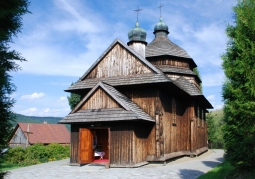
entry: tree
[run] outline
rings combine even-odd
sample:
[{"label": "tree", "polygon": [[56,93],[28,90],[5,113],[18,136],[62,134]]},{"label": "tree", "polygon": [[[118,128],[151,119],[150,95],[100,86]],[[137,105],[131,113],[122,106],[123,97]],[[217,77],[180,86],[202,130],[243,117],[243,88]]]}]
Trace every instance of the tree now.
[{"label": "tree", "polygon": [[224,119],[226,123],[224,130],[225,147],[227,152],[226,159],[234,166],[238,169],[249,170],[253,170],[255,167],[255,96],[255,0],[247,0],[245,1],[238,1],[237,5],[233,9],[235,13],[235,21],[233,25],[228,25],[226,31],[229,38],[226,52],[222,55],[223,63],[223,68],[227,79],[223,87],[223,96],[225,105],[224,110],[225,115]]},{"label": "tree", "polygon": [[208,114],[207,115],[206,119],[207,123],[208,139],[209,145],[212,150],[213,144],[214,143],[215,143],[217,139],[217,130],[214,118],[212,114],[212,112],[211,112]]},{"label": "tree", "polygon": [[[26,0],[9,0],[7,1],[0,1],[0,149],[6,145],[6,140],[9,135],[11,125],[10,121],[14,119],[14,114],[11,109],[15,101],[9,96],[16,90],[15,85],[11,81],[11,77],[9,73],[15,71],[19,70],[19,66],[16,63],[16,61],[26,61],[18,52],[14,50],[10,50],[9,44],[13,42],[12,40],[13,36],[17,36],[17,34],[21,31],[22,23],[22,15],[23,15],[29,12],[28,9],[29,2]],[[0,177],[1,179],[3,176],[1,172]],[[0,165],[2,160],[0,158]]]},{"label": "tree", "polygon": [[[193,71],[199,78],[200,80],[201,78],[198,68],[197,67],[193,69]],[[202,91],[202,83],[198,84],[200,85],[200,90],[202,94],[203,89]]]},{"label": "tree", "polygon": [[[79,94],[71,93],[70,96],[67,96],[70,108],[71,108],[72,111],[75,107],[80,101],[80,95]],[[72,82],[71,87],[73,84]]]}]

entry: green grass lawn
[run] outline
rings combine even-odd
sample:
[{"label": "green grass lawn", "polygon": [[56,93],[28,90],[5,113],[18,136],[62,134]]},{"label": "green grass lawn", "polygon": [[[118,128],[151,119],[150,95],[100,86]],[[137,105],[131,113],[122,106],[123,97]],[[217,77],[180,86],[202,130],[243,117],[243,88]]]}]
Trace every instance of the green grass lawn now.
[{"label": "green grass lawn", "polygon": [[1,171],[6,171],[10,170],[21,167],[17,164],[2,164],[1,169],[3,170]]},{"label": "green grass lawn", "polygon": [[255,177],[255,171],[246,172],[244,171],[239,171],[237,170],[227,162],[225,160],[224,162],[220,164],[208,172],[202,175],[198,178],[196,179],[254,179]]},{"label": "green grass lawn", "polygon": [[198,179],[224,179],[228,176],[234,172],[234,167],[231,166],[228,162],[224,161],[224,162],[220,164],[205,174],[200,176]]}]

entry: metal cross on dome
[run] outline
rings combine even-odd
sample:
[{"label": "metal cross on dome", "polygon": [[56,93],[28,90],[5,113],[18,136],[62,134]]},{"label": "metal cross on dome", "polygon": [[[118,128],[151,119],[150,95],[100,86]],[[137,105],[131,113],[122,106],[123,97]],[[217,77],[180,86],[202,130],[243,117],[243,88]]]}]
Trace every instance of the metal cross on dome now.
[{"label": "metal cross on dome", "polygon": [[139,5],[138,8],[135,10],[133,10],[137,12],[137,23],[138,21],[138,13],[143,10],[139,8]]},{"label": "metal cross on dome", "polygon": [[157,8],[160,8],[160,18],[161,16],[161,9],[163,6],[160,2],[160,6]]}]

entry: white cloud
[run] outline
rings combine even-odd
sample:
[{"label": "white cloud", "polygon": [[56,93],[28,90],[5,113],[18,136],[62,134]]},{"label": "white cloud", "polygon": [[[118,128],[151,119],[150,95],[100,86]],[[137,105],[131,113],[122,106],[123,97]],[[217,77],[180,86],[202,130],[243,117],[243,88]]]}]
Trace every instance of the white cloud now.
[{"label": "white cloud", "polygon": [[202,75],[202,85],[205,86],[220,86],[224,83],[225,79],[225,75],[224,75],[223,71],[219,72],[215,72],[207,73]]},{"label": "white cloud", "polygon": [[29,108],[25,110],[19,112],[17,113],[22,114],[28,116],[41,116],[41,117],[45,116],[62,117],[66,116],[70,111],[70,109],[68,108],[52,109],[48,108],[44,108],[38,109],[34,107],[33,108]]},{"label": "white cloud", "polygon": [[67,99],[67,97],[61,97],[60,96],[59,101],[66,101]]},{"label": "white cloud", "polygon": [[209,99],[207,100],[214,100],[215,99],[215,95],[211,95],[205,98]]},{"label": "white cloud", "polygon": [[215,110],[222,109],[223,109],[224,105],[223,102],[222,104],[218,104],[213,106]]},{"label": "white cloud", "polygon": [[36,92],[30,95],[25,95],[21,96],[21,99],[29,99],[30,100],[42,98],[42,97],[46,95],[43,93],[38,93]]},{"label": "white cloud", "polygon": [[29,108],[19,112],[21,114],[29,116],[32,116],[36,114],[38,110],[36,107],[31,107],[33,108]]}]

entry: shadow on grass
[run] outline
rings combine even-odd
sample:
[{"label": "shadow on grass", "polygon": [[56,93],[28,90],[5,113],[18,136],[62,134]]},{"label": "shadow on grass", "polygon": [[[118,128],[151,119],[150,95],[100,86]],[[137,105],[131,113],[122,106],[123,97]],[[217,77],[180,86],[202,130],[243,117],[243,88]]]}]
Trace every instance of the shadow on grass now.
[{"label": "shadow on grass", "polygon": [[203,164],[209,167],[213,168],[222,163],[223,162],[209,161],[202,161]]},{"label": "shadow on grass", "polygon": [[182,179],[195,179],[204,174],[202,171],[196,170],[181,169],[180,171],[179,169],[179,177]]}]

